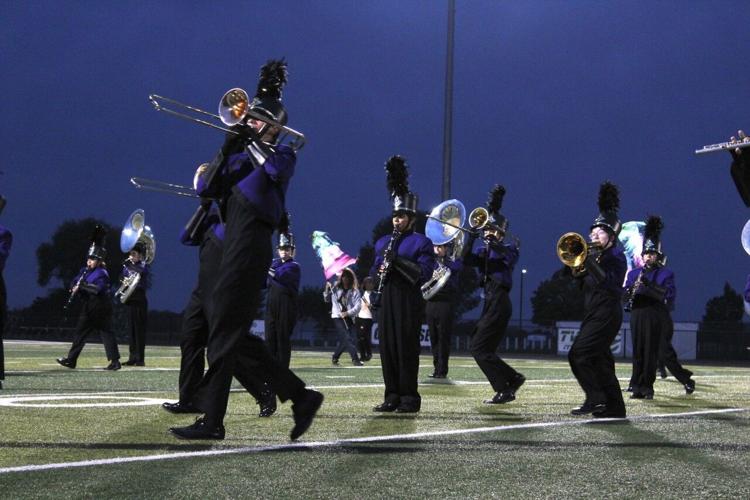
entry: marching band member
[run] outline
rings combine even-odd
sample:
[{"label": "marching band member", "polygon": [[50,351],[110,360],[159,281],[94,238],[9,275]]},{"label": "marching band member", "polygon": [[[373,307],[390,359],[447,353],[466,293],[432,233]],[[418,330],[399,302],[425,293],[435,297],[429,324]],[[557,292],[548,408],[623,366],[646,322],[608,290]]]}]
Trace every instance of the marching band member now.
[{"label": "marching band member", "polygon": [[433,358],[433,373],[428,377],[439,379],[447,378],[450,352],[450,341],[455,319],[455,306],[458,296],[459,275],[463,267],[461,259],[453,259],[450,255],[454,244],[452,241],[446,244],[433,246],[436,261],[450,269],[451,273],[446,284],[426,301],[425,315],[429,333]]},{"label": "marching band member", "polygon": [[[11,249],[13,237],[11,232],[0,224],[0,389],[2,389],[2,383],[4,379],[4,361],[3,334],[6,322],[7,308],[7,299],[6,288],[3,276],[4,268]],[[5,197],[0,196],[0,214],[6,203]]]},{"label": "marching band member", "polygon": [[127,259],[122,266],[122,278],[127,277],[135,273],[140,274],[140,278],[134,290],[125,303],[128,310],[130,341],[129,348],[129,359],[122,364],[129,366],[145,366],[145,343],[148,306],[146,291],[150,267],[145,261],[145,248],[142,243],[136,243],[130,251]]},{"label": "marching band member", "polygon": [[341,354],[346,350],[351,357],[352,364],[356,366],[362,366],[363,364],[358,355],[353,336],[354,330],[354,319],[361,308],[361,298],[355,274],[351,269],[345,268],[334,285],[327,281],[323,294],[324,301],[331,304],[331,314],[338,336],[338,342],[332,358],[332,365],[338,365]]},{"label": "marching band member", "polygon": [[378,289],[373,295],[372,305],[378,307],[379,345],[385,389],[384,401],[372,409],[377,412],[415,413],[421,409],[421,398],[417,390],[420,346],[420,313],[424,303],[419,287],[432,276],[435,265],[431,240],[422,234],[416,233],[414,228],[417,214],[417,195],[409,191],[407,165],[401,156],[392,156],[386,164],[388,190],[391,194],[393,210],[392,214],[393,234],[381,237],[374,246],[376,258],[370,274],[379,278]]},{"label": "marching band member", "polygon": [[357,347],[361,362],[371,361],[372,353],[371,336],[373,320],[373,314],[371,306],[371,295],[374,288],[374,283],[372,277],[367,276],[363,279],[362,288],[361,307],[355,319],[355,326],[357,333]]},{"label": "marching band member", "polygon": [[[224,227],[217,207],[208,200],[204,200],[199,207],[181,234],[180,240],[183,245],[199,247],[199,263],[197,283],[190,296],[183,314],[180,369],[178,382],[179,388],[179,398],[176,403],[166,402],[161,405],[168,412],[177,414],[202,412],[192,403],[204,373],[206,348],[208,340],[212,292],[222,253]],[[259,417],[269,417],[276,412],[276,397],[258,376],[239,369],[233,374],[260,406]]]},{"label": "marching band member", "polygon": [[[205,413],[190,426],[169,429],[175,436],[185,439],[223,439],[225,434],[223,422],[228,402],[232,377],[237,369],[247,369],[259,372],[282,401],[293,400],[292,410],[295,424],[290,435],[291,440],[297,439],[308,429],[323,401],[323,395],[305,387],[305,383],[287,368],[274,359],[263,339],[246,334],[260,300],[261,291],[272,259],[272,235],[284,211],[284,199],[296,164],[296,154],[291,147],[277,143],[280,129],[250,117],[246,125],[234,126],[240,135],[228,134],[223,146],[208,168],[207,174],[199,179],[197,189],[198,195],[226,199],[226,221],[223,250],[213,291],[207,352],[209,367],[194,399],[194,404]],[[269,61],[262,69],[256,95],[249,108],[283,124],[288,118],[281,100],[281,88],[287,80],[286,62],[282,61]]]},{"label": "marching band member", "polygon": [[669,316],[669,309],[674,309],[675,285],[673,272],[659,264],[662,258],[660,235],[663,225],[661,218],[657,216],[650,216],[647,220],[642,251],[644,267],[632,269],[627,275],[625,285],[626,311],[630,310],[630,323],[633,336],[633,370],[630,383],[631,399],[653,399],[654,393],[653,386],[656,376],[659,346],[666,320]]},{"label": "marching band member", "polygon": [[279,231],[279,237],[277,249],[279,258],[273,260],[268,272],[267,286],[268,290],[265,318],[265,329],[266,341],[273,356],[283,365],[288,368],[290,364],[291,352],[291,339],[298,316],[298,296],[301,273],[300,265],[294,260],[295,252],[294,238],[288,227],[288,216],[286,223],[282,221],[282,227]]},{"label": "marching band member", "polygon": [[475,232],[471,233],[464,252],[464,265],[478,268],[481,274],[481,283],[484,288],[484,302],[481,316],[474,329],[471,342],[471,354],[496,393],[492,398],[484,401],[485,404],[503,404],[515,400],[516,393],[526,380],[524,376],[506,363],[497,355],[496,351],[504,335],[512,313],[512,306],[509,295],[512,285],[512,274],[520,253],[519,243],[516,239],[505,241],[509,221],[500,211],[506,189],[500,185],[495,185],[490,193],[487,205],[489,219],[482,229],[482,237],[485,244],[474,251],[472,247],[479,234]]},{"label": "marching band member", "polygon": [[569,351],[568,358],[573,373],[584,392],[586,398],[583,404],[570,412],[574,415],[592,414],[598,418],[614,417],[624,419],[626,412],[619,384],[616,376],[614,359],[610,347],[620,329],[623,315],[621,306],[622,286],[627,267],[625,255],[618,245],[618,235],[622,227],[617,212],[619,208],[619,189],[613,184],[605,181],[600,188],[598,202],[600,214],[595,218],[590,230],[591,250],[582,267],[571,271],[584,292],[584,317],[579,331]]},{"label": "marching band member", "polygon": [[103,230],[97,225],[97,231],[100,236],[89,248],[86,265],[79,273],[74,280],[70,291],[72,295],[80,295],[83,299],[83,306],[76,327],[74,340],[66,357],[56,359],[60,365],[72,369],[76,367],[78,357],[85,345],[87,337],[93,333],[99,332],[104,345],[107,358],[110,362],[106,369],[115,371],[121,369],[120,356],[116,339],[111,327],[112,313],[112,303],[110,297],[110,278],[105,264],[106,251],[103,245]]}]

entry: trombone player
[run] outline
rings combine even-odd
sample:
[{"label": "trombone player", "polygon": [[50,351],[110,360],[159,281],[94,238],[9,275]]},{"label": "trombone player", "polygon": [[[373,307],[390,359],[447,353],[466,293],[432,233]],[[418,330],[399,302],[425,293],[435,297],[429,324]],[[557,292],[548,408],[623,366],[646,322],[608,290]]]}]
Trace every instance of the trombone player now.
[{"label": "trombone player", "polygon": [[474,220],[474,214],[481,209],[474,210],[470,216],[472,226],[480,229],[485,246],[473,252],[472,247],[479,235],[477,231],[471,232],[464,253],[464,265],[478,268],[481,274],[481,284],[484,289],[484,302],[482,312],[472,335],[471,352],[476,362],[490,383],[495,393],[492,398],[484,401],[485,404],[504,404],[515,400],[517,391],[525,383],[525,377],[510,366],[497,355],[496,351],[505,334],[512,312],[512,306],[509,295],[512,285],[512,272],[519,258],[519,240],[504,241],[509,221],[500,211],[505,193],[505,187],[496,184],[490,193],[486,211],[482,210],[485,219],[481,224]]},{"label": "trombone player", "polygon": [[239,123],[227,137],[221,149],[199,181],[196,190],[199,195],[212,198],[226,199],[226,222],[222,256],[213,290],[207,349],[209,368],[199,386],[193,403],[205,414],[191,426],[170,428],[175,436],[182,439],[224,439],[225,433],[223,422],[227,408],[232,378],[236,369],[254,370],[261,373],[282,402],[292,399],[294,424],[290,437],[294,441],[308,429],[323,401],[323,394],[305,387],[305,383],[290,370],[274,359],[264,341],[247,333],[259,304],[262,287],[272,260],[272,236],[284,211],[286,193],[295,170],[296,156],[294,149],[277,141],[282,126],[287,120],[287,112],[281,101],[281,90],[287,79],[287,66],[284,60],[270,61],[261,68],[255,99],[241,104],[230,102],[237,94],[231,90],[221,102],[262,115],[272,122],[241,116]]},{"label": "trombone player", "polygon": [[[613,183],[605,182],[600,187],[598,202],[599,214],[591,225],[589,246],[579,235],[569,233],[560,238],[558,245],[558,254],[563,262],[568,265],[574,278],[584,291],[584,317],[579,331],[568,354],[568,359],[574,375],[585,394],[585,402],[570,412],[574,415],[592,414],[598,418],[624,418],[626,414],[624,403],[615,371],[614,359],[610,347],[620,329],[623,315],[621,305],[622,287],[627,267],[624,253],[617,243],[621,225],[617,212],[619,208],[619,190]],[[569,260],[572,253],[576,260]]]}]

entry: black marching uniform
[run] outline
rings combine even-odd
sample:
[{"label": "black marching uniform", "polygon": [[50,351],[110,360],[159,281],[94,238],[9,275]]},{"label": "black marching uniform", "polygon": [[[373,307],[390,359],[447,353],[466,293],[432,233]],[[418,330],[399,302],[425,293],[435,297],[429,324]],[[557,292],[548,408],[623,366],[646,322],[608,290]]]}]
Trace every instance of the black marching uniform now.
[{"label": "black marching uniform", "polygon": [[429,334],[433,359],[433,372],[430,376],[434,378],[446,378],[449,370],[450,343],[455,319],[455,308],[458,295],[459,275],[463,267],[461,259],[454,260],[448,257],[441,258],[436,255],[435,259],[451,270],[451,274],[447,282],[442,288],[426,301],[425,313]]},{"label": "black marching uniform", "polygon": [[[5,378],[4,363],[4,358],[3,339],[6,322],[7,312],[7,294],[3,274],[4,268],[12,246],[12,233],[6,228],[0,225],[0,389],[2,389],[2,382]],[[4,203],[4,199],[0,196],[0,203]]]},{"label": "black marching uniform", "polygon": [[[372,304],[378,307],[378,325],[379,349],[385,386],[384,402],[375,407],[373,411],[411,413],[421,411],[421,397],[418,391],[418,377],[420,345],[421,313],[425,304],[419,287],[431,277],[435,266],[432,242],[425,236],[409,229],[402,233],[397,232],[381,237],[374,246],[376,258],[370,274],[378,278],[380,295],[374,292]],[[393,204],[393,213],[408,213],[413,225],[416,216],[417,198],[415,194],[408,191],[406,164],[400,156],[391,157],[386,165]],[[385,276],[380,273],[381,265],[387,270]]]},{"label": "black marching uniform", "polygon": [[[282,402],[291,399],[294,403],[292,409],[295,425],[290,435],[295,440],[308,429],[323,400],[322,394],[305,388],[305,383],[286,367],[274,359],[264,341],[248,332],[261,298],[261,292],[272,258],[272,235],[282,216],[285,196],[296,162],[296,153],[291,147],[282,144],[276,145],[264,142],[252,128],[242,126],[238,128],[240,136],[229,134],[221,150],[208,167],[206,174],[199,179],[197,189],[198,195],[227,200],[224,245],[213,291],[207,350],[209,367],[202,380],[193,402],[205,415],[190,426],[169,429],[177,437],[187,439],[224,439],[223,421],[229,400],[232,377],[240,369],[255,371],[265,379]],[[280,101],[280,88],[286,81],[286,64],[282,61],[271,61],[262,68],[256,97],[250,105],[251,110],[273,117],[274,121],[286,123],[286,113]]]},{"label": "black marching uniform", "polygon": [[[140,278],[135,289],[125,303],[128,311],[129,343],[129,357],[124,365],[145,366],[145,353],[146,331],[148,311],[148,303],[146,294],[150,270],[149,265],[142,261],[135,263],[128,259],[123,265],[122,276],[127,277],[134,273],[140,274]],[[143,255],[144,250],[136,245],[136,250]]]},{"label": "black marching uniform", "polygon": [[[291,338],[297,321],[298,311],[298,298],[301,273],[300,265],[292,258],[285,261],[277,257],[271,264],[267,281],[268,292],[266,301],[265,324],[266,341],[273,356],[283,365],[288,368],[291,360]],[[279,237],[279,248],[283,246],[289,246],[293,248],[291,233],[282,233]]]},{"label": "black marching uniform", "polygon": [[82,268],[73,283],[78,285],[77,295],[81,297],[83,301],[82,309],[76,325],[74,340],[66,357],[57,359],[58,363],[69,368],[76,368],[77,360],[86,343],[87,338],[92,334],[99,333],[105,348],[107,358],[110,362],[106,369],[111,370],[117,370],[121,368],[119,349],[111,326],[112,318],[112,304],[110,294],[110,278],[108,272],[103,266],[105,251],[103,247],[92,245],[87,258],[97,260],[97,266],[92,269],[86,267]]},{"label": "black marching uniform", "polygon": [[568,354],[568,359],[573,373],[585,394],[585,403],[571,411],[575,415],[592,414],[596,417],[625,417],[625,407],[615,369],[615,364],[611,349],[611,345],[620,329],[623,317],[621,301],[623,282],[627,268],[626,258],[622,250],[617,244],[617,235],[622,227],[616,212],[619,206],[619,192],[614,184],[604,183],[600,189],[599,203],[600,213],[590,228],[600,227],[609,233],[612,245],[597,256],[592,253],[585,259],[583,271],[578,270],[573,274],[584,292],[584,317],[579,331]]},{"label": "black marching uniform", "polygon": [[[178,382],[179,390],[179,399],[177,403],[166,402],[161,406],[172,413],[195,413],[199,412],[192,402],[204,374],[206,346],[208,339],[213,287],[221,259],[224,229],[217,209],[209,210],[206,205],[201,205],[181,235],[181,242],[185,245],[199,247],[199,264],[197,284],[193,290],[183,313],[180,370]],[[263,380],[246,370],[236,370],[235,377],[261,407],[259,416],[264,417],[272,415],[276,409],[275,395],[265,387]]]},{"label": "black marching uniform", "polygon": [[471,343],[471,354],[496,393],[492,398],[483,402],[487,404],[503,404],[515,400],[515,394],[525,381],[525,377],[510,366],[498,356],[497,350],[505,334],[512,312],[512,306],[509,294],[512,288],[512,272],[520,256],[519,246],[516,240],[505,242],[503,238],[508,228],[508,219],[500,213],[505,190],[502,185],[495,185],[490,193],[487,205],[489,219],[484,229],[485,235],[485,245],[472,252],[472,248],[478,236],[477,233],[472,233],[468,241],[464,255],[464,265],[478,268],[481,274],[481,284],[484,289],[484,302],[482,312],[472,334]]}]

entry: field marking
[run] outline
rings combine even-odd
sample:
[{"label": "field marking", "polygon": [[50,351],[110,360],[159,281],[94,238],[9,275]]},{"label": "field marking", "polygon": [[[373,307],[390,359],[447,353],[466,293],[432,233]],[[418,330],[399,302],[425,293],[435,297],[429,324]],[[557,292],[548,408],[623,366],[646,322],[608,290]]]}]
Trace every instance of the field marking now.
[{"label": "field marking", "polygon": [[[0,406],[11,407],[54,408],[75,408],[108,407],[143,406],[163,403],[162,399],[157,399],[138,397],[116,396],[106,395],[102,396],[98,395],[59,395],[57,396],[17,396],[0,398]],[[26,403],[30,401],[53,401],[76,400],[87,400],[85,399],[94,400],[110,399],[121,400],[131,400],[112,403],[66,403],[58,404],[36,403]]]},{"label": "field marking", "polygon": [[749,409],[740,408],[719,409],[667,414],[644,415],[627,418],[613,418],[574,420],[507,425],[461,429],[366,437],[314,442],[302,442],[273,445],[246,447],[231,449],[212,450],[163,454],[69,462],[42,464],[0,468],[0,474],[19,472],[30,472],[68,468],[75,468],[138,462],[146,462],[187,458],[257,453],[270,451],[303,450],[339,446],[360,443],[373,443],[406,440],[415,440],[424,438],[495,432],[512,430],[559,427],[597,423],[664,418],[687,417],[715,414],[745,412]]}]

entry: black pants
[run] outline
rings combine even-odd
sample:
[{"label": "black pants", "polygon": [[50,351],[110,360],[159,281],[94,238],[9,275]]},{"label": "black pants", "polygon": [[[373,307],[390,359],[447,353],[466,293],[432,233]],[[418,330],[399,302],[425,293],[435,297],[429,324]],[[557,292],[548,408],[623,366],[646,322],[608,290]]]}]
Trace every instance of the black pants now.
[{"label": "black pants", "polygon": [[631,330],[633,337],[633,368],[630,385],[634,392],[653,393],[653,385],[656,377],[657,361],[661,331],[663,325],[662,312],[658,306],[647,306],[632,309],[630,320]]},{"label": "black pants", "polygon": [[0,380],[4,380],[4,355],[3,340],[7,314],[7,300],[5,283],[1,272],[0,275]]},{"label": "black pants", "polygon": [[575,339],[568,354],[568,359],[573,373],[586,396],[586,401],[593,404],[605,403],[609,409],[615,411],[624,410],[624,404],[619,383],[616,376],[614,359],[610,347],[620,329],[622,321],[622,311],[620,301],[617,297],[606,298],[602,297],[590,302],[589,309],[585,313],[579,334]]},{"label": "black pants", "polygon": [[448,370],[448,364],[450,353],[450,343],[454,320],[453,302],[445,301],[427,301],[425,311],[433,358],[434,372],[435,376],[447,376]]},{"label": "black pants", "polygon": [[77,322],[74,339],[69,351],[67,357],[75,363],[86,343],[87,338],[93,334],[99,334],[104,345],[107,358],[110,361],[120,360],[120,356],[118,347],[115,336],[111,328],[112,307],[108,297],[89,297],[85,302]]},{"label": "black pants", "polygon": [[471,341],[471,352],[476,362],[488,380],[495,392],[505,391],[510,381],[519,373],[500,358],[496,352],[501,341],[505,335],[507,326],[512,313],[512,306],[506,289],[500,286],[495,281],[490,281],[485,287],[485,298],[481,316],[474,330]]},{"label": "black pants", "polygon": [[661,367],[666,367],[670,372],[680,383],[684,384],[688,382],[693,374],[691,371],[684,368],[679,361],[675,350],[672,345],[672,339],[674,332],[674,327],[671,316],[668,311],[664,311],[661,317],[662,328],[661,329],[662,334],[659,340],[659,358],[658,362]]},{"label": "black pants", "polygon": [[248,333],[255,312],[258,308],[262,286],[272,259],[272,227],[256,218],[253,210],[234,194],[229,198],[223,252],[215,287],[212,293],[213,298],[207,349],[209,368],[202,380],[194,402],[204,413],[207,425],[221,425],[226,412],[232,378],[237,370],[258,371],[282,401],[293,399],[302,393],[305,384],[288,369],[274,359],[263,340]]},{"label": "black pants", "polygon": [[[194,403],[194,398],[204,374],[206,346],[208,342],[209,326],[208,320],[211,300],[211,294],[221,258],[221,249],[213,239],[208,239],[201,244],[200,255],[200,263],[198,283],[191,295],[184,311],[182,324],[181,357],[179,379],[179,402],[184,403]],[[247,374],[251,370],[238,370],[235,376],[250,394],[257,400],[264,389],[264,381],[254,373]]]},{"label": "black pants", "polygon": [[145,349],[148,303],[144,292],[141,288],[140,290],[135,290],[127,302],[130,340],[129,345],[129,361],[138,362],[145,362]]},{"label": "black pants", "polygon": [[369,361],[372,357],[372,351],[371,336],[373,321],[371,318],[365,318],[357,317],[355,320],[355,329],[357,333],[357,347],[361,361]]},{"label": "black pants", "polygon": [[266,341],[273,356],[284,366],[288,368],[290,364],[291,354],[291,339],[297,320],[297,295],[279,285],[271,285],[268,295],[265,319],[265,329]]},{"label": "black pants", "polygon": [[344,351],[348,352],[353,362],[354,361],[359,359],[354,341],[355,332],[353,323],[350,318],[333,318],[333,322],[337,333],[338,342],[335,350],[333,354],[334,359],[338,360],[341,355]]},{"label": "black pants", "polygon": [[419,407],[421,403],[421,397],[417,391],[420,347],[420,319],[423,301],[419,288],[411,286],[395,273],[391,273],[388,284],[384,287],[378,319],[379,335],[379,349],[385,386],[384,401],[396,405],[400,404]]}]

